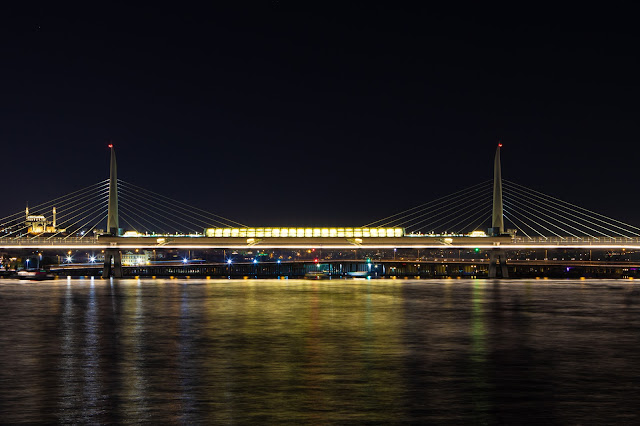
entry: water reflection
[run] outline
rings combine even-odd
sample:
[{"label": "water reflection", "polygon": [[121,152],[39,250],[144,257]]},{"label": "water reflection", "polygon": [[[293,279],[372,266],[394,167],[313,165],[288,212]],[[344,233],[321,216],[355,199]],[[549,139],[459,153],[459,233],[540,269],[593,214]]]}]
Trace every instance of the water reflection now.
[{"label": "water reflection", "polygon": [[420,422],[485,424],[539,422],[571,423],[630,422],[636,420],[637,381],[640,375],[640,291],[634,282],[594,281],[451,281],[372,280],[368,281],[224,280],[63,280],[46,283],[21,283],[0,281],[0,366],[0,406],[3,422],[119,423],[124,422],[236,423],[259,422]]}]

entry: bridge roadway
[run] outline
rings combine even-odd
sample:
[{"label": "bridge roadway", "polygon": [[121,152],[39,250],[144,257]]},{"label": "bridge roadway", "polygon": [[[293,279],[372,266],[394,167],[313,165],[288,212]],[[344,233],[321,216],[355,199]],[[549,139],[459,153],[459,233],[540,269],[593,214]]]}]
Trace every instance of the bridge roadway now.
[{"label": "bridge roadway", "polygon": [[383,249],[439,249],[446,248],[461,249],[472,248],[489,249],[493,248],[514,249],[578,249],[582,248],[597,249],[640,249],[640,238],[578,237],[551,237],[547,238],[501,237],[433,236],[418,236],[390,237],[380,238],[295,237],[289,238],[276,237],[266,238],[256,238],[168,236],[155,236],[123,237],[105,236],[81,238],[47,238],[43,237],[11,238],[0,238],[0,249],[18,248],[31,249],[106,249],[110,248],[127,249],[154,249],[165,248],[188,249],[247,249],[251,248],[268,249],[309,249],[314,248],[337,249],[356,249],[360,248]]}]

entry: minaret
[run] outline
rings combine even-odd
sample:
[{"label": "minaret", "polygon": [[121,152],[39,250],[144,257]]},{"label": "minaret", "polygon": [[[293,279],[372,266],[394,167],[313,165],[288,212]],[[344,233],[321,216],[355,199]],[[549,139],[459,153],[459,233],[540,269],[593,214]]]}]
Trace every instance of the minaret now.
[{"label": "minaret", "polygon": [[500,154],[501,143],[499,143],[496,151],[494,163],[494,177],[493,200],[492,229],[491,234],[495,236],[498,235],[502,235],[504,232],[503,205],[502,190],[501,167]]},{"label": "minaret", "polygon": [[119,230],[118,201],[117,186],[117,169],[115,151],[112,144],[109,144],[109,148],[111,149],[110,176],[109,190],[108,207],[107,233],[118,236]]},{"label": "minaret", "polygon": [[56,210],[55,205],[52,210],[52,217],[53,215],[52,225],[55,231],[56,225]]}]

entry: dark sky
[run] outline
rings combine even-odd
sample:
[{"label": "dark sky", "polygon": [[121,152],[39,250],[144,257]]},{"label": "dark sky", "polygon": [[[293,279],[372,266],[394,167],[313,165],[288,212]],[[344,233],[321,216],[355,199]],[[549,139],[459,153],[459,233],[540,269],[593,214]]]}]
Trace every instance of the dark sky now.
[{"label": "dark sky", "polygon": [[107,3],[67,9],[56,2],[30,9],[0,6],[0,135],[4,194],[0,216],[72,191],[108,177],[108,140],[115,144],[122,179],[251,225],[359,225],[491,178],[493,154],[499,138],[503,143],[503,177],[640,226],[639,175],[640,38],[632,9],[590,10],[438,10],[428,7],[398,6],[393,2],[319,2],[267,1],[197,8],[176,3],[169,7],[112,7]]}]

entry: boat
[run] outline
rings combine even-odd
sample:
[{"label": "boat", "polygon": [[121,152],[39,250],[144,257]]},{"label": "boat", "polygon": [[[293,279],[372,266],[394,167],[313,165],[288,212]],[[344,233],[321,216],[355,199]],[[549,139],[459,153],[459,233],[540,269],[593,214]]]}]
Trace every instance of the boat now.
[{"label": "boat", "polygon": [[17,277],[21,280],[35,280],[37,281],[53,279],[54,275],[50,273],[45,270],[22,270],[17,273]]},{"label": "boat", "polygon": [[305,278],[310,279],[327,279],[331,278],[330,274],[328,272],[324,271],[310,271],[305,274]]},{"label": "boat", "polygon": [[347,276],[353,278],[366,278],[371,276],[372,275],[371,272],[367,271],[353,271],[345,273]]}]

